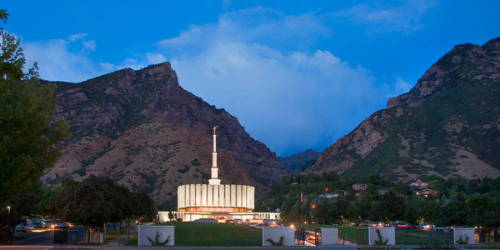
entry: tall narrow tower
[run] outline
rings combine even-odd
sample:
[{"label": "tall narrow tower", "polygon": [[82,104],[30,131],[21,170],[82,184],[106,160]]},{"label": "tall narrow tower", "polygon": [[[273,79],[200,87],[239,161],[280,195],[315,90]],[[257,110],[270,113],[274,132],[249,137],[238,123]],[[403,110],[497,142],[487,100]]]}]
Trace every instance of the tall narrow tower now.
[{"label": "tall narrow tower", "polygon": [[218,126],[214,126],[213,129],[213,143],[212,162],[211,173],[211,177],[209,180],[209,184],[212,185],[220,185],[221,180],[218,177],[217,157],[216,144],[216,130]]}]

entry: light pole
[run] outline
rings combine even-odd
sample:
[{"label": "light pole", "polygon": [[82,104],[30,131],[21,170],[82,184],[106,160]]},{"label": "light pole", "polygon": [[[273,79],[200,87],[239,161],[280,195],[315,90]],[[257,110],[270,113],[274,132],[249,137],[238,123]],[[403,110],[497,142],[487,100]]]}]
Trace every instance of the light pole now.
[{"label": "light pole", "polygon": [[10,212],[11,208],[12,207],[8,206],[6,207],[8,211],[8,215],[10,215]]}]

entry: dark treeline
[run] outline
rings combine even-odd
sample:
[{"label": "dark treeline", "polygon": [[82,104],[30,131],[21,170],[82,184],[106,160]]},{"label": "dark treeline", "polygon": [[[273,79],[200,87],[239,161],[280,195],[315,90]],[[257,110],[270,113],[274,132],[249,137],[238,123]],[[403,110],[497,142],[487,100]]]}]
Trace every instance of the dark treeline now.
[{"label": "dark treeline", "polygon": [[94,230],[101,230],[105,223],[120,222],[133,220],[142,221],[153,221],[156,217],[157,211],[155,202],[145,193],[131,192],[125,187],[115,184],[112,180],[102,177],[90,177],[80,182],[69,180],[64,181],[59,185],[48,187],[39,186],[21,194],[9,201],[9,211],[0,210],[0,219],[3,230],[1,231],[4,239],[12,237],[12,233],[15,225],[21,222],[23,218],[34,217],[42,217],[54,219],[58,219],[85,226]]},{"label": "dark treeline", "polygon": [[500,178],[495,179],[469,180],[462,178],[451,178],[446,180],[436,176],[430,176],[422,180],[428,184],[427,188],[438,192],[426,197],[416,195],[416,191],[420,189],[406,184],[389,182],[378,176],[373,176],[366,182],[367,186],[366,190],[359,191],[353,190],[352,186],[355,182],[340,178],[335,172],[321,175],[312,174],[289,177],[284,177],[281,183],[275,187],[272,193],[258,204],[258,210],[270,210],[280,207],[282,219],[286,222],[304,222],[324,224],[345,224],[367,220],[378,222],[393,222],[399,220],[414,224],[423,222],[440,225],[480,226],[495,228],[500,226]]}]

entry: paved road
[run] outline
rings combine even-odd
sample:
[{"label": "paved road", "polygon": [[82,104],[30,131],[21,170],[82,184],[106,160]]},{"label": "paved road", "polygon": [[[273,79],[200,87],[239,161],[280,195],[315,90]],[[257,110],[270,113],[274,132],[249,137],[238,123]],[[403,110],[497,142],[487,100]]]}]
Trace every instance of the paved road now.
[{"label": "paved road", "polygon": [[[36,246],[32,245],[16,246],[11,245],[9,246],[4,246],[0,245],[0,249],[18,249],[43,250],[47,249],[54,250],[64,249],[79,250],[118,250],[116,249],[125,250],[159,250],[163,249],[168,250],[168,249],[183,250],[260,250],[269,250],[269,247],[204,247],[176,247],[178,246],[161,247],[157,246],[153,247],[125,247],[121,246],[119,247],[97,246],[87,246],[83,245],[77,246],[73,245],[47,246]],[[354,250],[358,248],[349,248],[340,246],[328,247],[318,247],[314,248],[310,247],[279,247],[275,246],[271,248],[274,250],[288,250],[307,249],[330,250],[337,250],[335,249],[344,250]]]},{"label": "paved road", "polygon": [[53,242],[53,234],[52,230],[47,232],[39,232],[21,233],[17,233],[16,235],[17,237],[21,237],[22,239],[14,241],[15,246],[16,245],[51,245]]}]

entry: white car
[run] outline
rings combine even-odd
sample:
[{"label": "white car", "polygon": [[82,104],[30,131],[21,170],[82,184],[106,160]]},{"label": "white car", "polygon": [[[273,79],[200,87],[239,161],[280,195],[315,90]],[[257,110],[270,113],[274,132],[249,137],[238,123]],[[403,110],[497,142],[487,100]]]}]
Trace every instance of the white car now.
[{"label": "white car", "polygon": [[25,224],[17,224],[15,227],[15,232],[26,232],[25,229]]},{"label": "white car", "polygon": [[15,231],[18,232],[30,232],[34,230],[36,226],[32,224],[18,224],[17,226],[16,224]]}]

